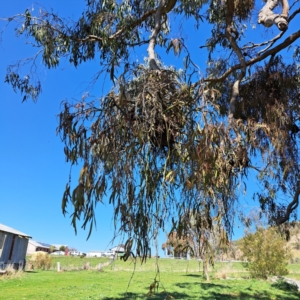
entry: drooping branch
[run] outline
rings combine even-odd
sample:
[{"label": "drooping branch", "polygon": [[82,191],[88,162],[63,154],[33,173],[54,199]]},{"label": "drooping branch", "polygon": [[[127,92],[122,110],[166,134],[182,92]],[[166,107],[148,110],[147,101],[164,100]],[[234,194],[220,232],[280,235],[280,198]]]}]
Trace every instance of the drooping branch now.
[{"label": "drooping branch", "polygon": [[[289,8],[288,1],[286,0],[267,0],[267,2],[265,6],[260,10],[258,17],[258,23],[263,25],[266,27],[270,27],[274,24],[275,25],[280,29],[278,30],[284,31],[288,28],[288,24],[287,17],[288,19]],[[282,1],[282,13],[280,14],[276,14],[273,12],[274,8],[278,6],[280,1],[281,3]]]},{"label": "drooping branch", "polygon": [[[126,27],[122,27],[115,32],[111,34],[106,38],[109,40],[114,40],[119,37],[127,31],[135,28],[142,24],[145,21],[152,16],[156,14],[159,7],[150,10],[145,12],[140,18],[128,23]],[[70,40],[74,40],[74,41],[82,43],[97,42],[102,42],[105,38],[92,34],[88,34],[86,37],[82,38],[77,37],[69,36]],[[49,22],[45,22],[43,18],[33,17],[35,16],[30,16],[30,18],[38,23],[40,22],[44,27],[50,28],[58,33],[59,35],[64,36],[64,33],[57,28],[53,26]],[[164,3],[162,9],[160,6],[160,14],[168,14],[175,6],[177,0],[170,0],[168,1],[163,1]],[[26,14],[18,14],[14,16],[7,18],[0,18],[0,20],[6,21],[10,22],[17,19],[22,18],[26,19]]]},{"label": "drooping branch", "polygon": [[[215,13],[210,22],[217,24],[220,30],[213,33],[213,41],[221,41],[220,46],[226,50],[231,49],[229,56],[219,60],[221,64],[210,67],[207,75],[214,77],[203,81],[218,82],[222,84],[197,86],[200,82],[193,84],[198,68],[192,61],[182,38],[172,39],[167,47],[168,31],[164,25],[177,0],[159,0],[135,7],[135,1],[123,1],[133,6],[105,6],[101,9],[86,15],[73,26],[54,16],[44,14],[37,23],[28,12],[24,31],[46,52],[48,58],[70,57],[74,65],[93,59],[100,53],[101,69],[95,79],[105,70],[109,70],[115,86],[99,101],[83,100],[73,106],[67,102],[60,116],[59,131],[65,144],[64,150],[67,160],[73,165],[80,161],[85,161],[79,177],[79,184],[72,193],[68,183],[63,200],[64,213],[68,202],[74,204],[73,222],[74,228],[80,215],[84,213],[84,225],[94,220],[94,204],[105,199],[107,193],[114,208],[115,225],[130,238],[126,248],[129,256],[134,241],[148,250],[150,237],[156,236],[158,229],[165,229],[164,220],[180,207],[180,211],[201,211],[199,201],[203,198],[203,206],[207,207],[207,223],[214,224],[213,214],[218,211],[217,219],[231,233],[232,218],[238,196],[237,188],[250,168],[260,170],[250,165],[252,156],[260,153],[267,157],[265,171],[260,171],[266,181],[270,179],[276,183],[280,180],[294,185],[293,192],[297,190],[291,177],[297,172],[290,165],[297,165],[298,153],[295,144],[296,134],[289,129],[294,126],[299,130],[298,90],[297,73],[294,68],[288,73],[284,64],[276,61],[276,54],[296,41],[300,36],[299,30],[277,46],[272,45],[283,36],[285,30],[271,40],[245,48],[241,48],[237,18],[243,20],[253,14],[252,5],[243,16],[236,13],[236,0],[228,0],[220,7],[211,7],[209,13]],[[169,50],[172,46],[176,55],[183,47],[188,54],[184,59],[184,70],[160,65],[156,53],[158,43]],[[279,215],[275,209],[273,223],[286,221],[298,205],[299,190],[287,205],[274,207],[281,209]],[[149,66],[133,62],[129,47],[147,43],[148,49]],[[175,14],[184,14],[188,17],[206,1],[181,1],[174,10]],[[257,64],[256,71],[245,80],[246,67]],[[174,231],[182,228],[179,215],[172,220]],[[273,58],[264,70],[261,62],[269,57]],[[125,69],[121,76],[116,80],[117,69]],[[246,1],[242,0],[238,3],[240,10]],[[287,20],[288,24],[296,14],[297,10]],[[228,82],[233,77],[232,87],[228,88]],[[247,62],[246,48],[251,56]],[[259,52],[264,44],[268,47]],[[273,193],[270,187],[267,194]]]}]

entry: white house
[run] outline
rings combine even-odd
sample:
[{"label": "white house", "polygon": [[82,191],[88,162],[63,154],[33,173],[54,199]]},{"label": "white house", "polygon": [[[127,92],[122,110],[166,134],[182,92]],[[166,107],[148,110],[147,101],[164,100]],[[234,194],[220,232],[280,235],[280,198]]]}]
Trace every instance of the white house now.
[{"label": "white house", "polygon": [[125,251],[125,245],[121,244],[119,245],[114,247],[109,250],[113,253],[113,256],[118,257],[122,257],[124,255]]},{"label": "white house", "polygon": [[88,252],[87,255],[89,257],[112,257],[117,256],[115,255],[121,256],[124,254],[125,250],[124,245],[122,244],[119,245],[110,249],[110,251],[93,250]]},{"label": "white house", "polygon": [[87,254],[88,257],[102,257],[105,251],[95,250],[91,250],[93,251],[89,251]]},{"label": "white house", "polygon": [[119,245],[114,247],[109,250],[111,251],[115,254],[116,253],[124,253],[125,251],[125,246],[122,244]]}]

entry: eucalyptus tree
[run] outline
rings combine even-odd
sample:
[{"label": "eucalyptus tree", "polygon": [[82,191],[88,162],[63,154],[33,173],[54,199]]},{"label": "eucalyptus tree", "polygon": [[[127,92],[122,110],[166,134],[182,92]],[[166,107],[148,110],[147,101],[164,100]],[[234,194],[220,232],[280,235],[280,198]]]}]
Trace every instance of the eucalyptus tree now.
[{"label": "eucalyptus tree", "polygon": [[[30,11],[7,18],[7,22],[15,24],[17,35],[26,37],[38,51],[32,59],[8,66],[6,81],[23,94],[23,101],[31,98],[36,101],[41,91],[41,84],[33,67],[32,72],[23,77],[22,68],[24,62],[36,67],[39,59],[46,68],[53,69],[60,65],[63,57],[76,67],[88,61],[100,60],[99,72],[92,79],[96,85],[101,72],[108,72],[112,89],[97,98],[83,97],[75,103],[64,101],[59,117],[58,131],[65,146],[64,151],[69,165],[82,164],[78,185],[72,189],[70,179],[63,194],[62,207],[64,214],[69,203],[73,206],[72,222],[75,229],[78,218],[83,217],[83,227],[90,226],[90,234],[95,220],[95,204],[107,201],[113,205],[116,230],[127,236],[125,260],[134,247],[138,253],[147,253],[151,239],[156,237],[159,231],[166,228],[178,232],[190,228],[183,217],[185,211],[200,212],[205,202],[206,212],[231,234],[235,213],[237,209],[241,183],[246,182],[248,172],[255,172],[262,188],[256,190],[254,194],[262,209],[268,212],[270,224],[280,224],[290,220],[296,210],[300,191],[298,138],[299,124],[299,69],[300,48],[296,43],[300,35],[300,31],[296,29],[300,12],[298,0],[267,0],[265,4],[251,0],[148,0],[144,1],[86,0],[86,6],[79,20],[64,19],[51,11],[40,9],[36,14]],[[182,37],[183,30],[191,32],[191,28],[196,31],[193,45]],[[183,57],[183,66],[168,65],[169,57]],[[140,49],[145,59],[140,63],[132,54],[133,49]],[[281,54],[288,49],[293,49],[286,61]],[[202,70],[198,66],[205,56],[206,68]],[[256,35],[250,34],[255,26]]]},{"label": "eucalyptus tree", "polygon": [[202,260],[203,268],[203,275],[209,282],[208,264],[214,266],[215,259],[218,249],[226,253],[229,245],[228,236],[222,225],[222,214],[220,213],[216,216],[212,218],[214,206],[208,205],[204,201],[203,205],[200,209],[183,213],[180,217],[179,222],[182,226],[178,227],[178,232],[176,232],[176,236],[181,237],[184,235],[183,243],[181,242],[180,248],[186,252],[188,252],[194,257]]},{"label": "eucalyptus tree", "polygon": [[177,232],[171,232],[171,233],[167,235],[166,240],[162,245],[162,250],[164,250],[167,255],[171,254],[173,256],[177,258],[187,258],[188,255],[189,239],[188,237],[178,236]]}]

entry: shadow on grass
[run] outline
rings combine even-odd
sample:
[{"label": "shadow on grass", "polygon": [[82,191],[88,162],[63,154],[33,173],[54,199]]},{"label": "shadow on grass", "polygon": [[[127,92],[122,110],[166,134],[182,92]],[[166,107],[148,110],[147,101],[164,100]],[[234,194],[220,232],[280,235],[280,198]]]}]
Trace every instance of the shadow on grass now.
[{"label": "shadow on grass", "polygon": [[[239,299],[259,299],[268,300],[274,298],[274,294],[266,290],[256,290],[253,288],[249,287],[242,289],[239,292],[236,288],[226,285],[225,286],[207,283],[200,283],[201,289],[209,291],[209,296],[205,297],[205,296],[200,299],[212,299],[221,300],[226,299],[230,300]],[[299,294],[297,291],[285,290],[285,294],[277,299],[294,300],[299,299]],[[224,288],[226,288],[226,292],[223,291]]]},{"label": "shadow on grass", "polygon": [[183,276],[192,277],[199,278],[203,278],[203,275],[201,274],[187,274]]},{"label": "shadow on grass", "polygon": [[[258,285],[253,285],[249,280],[249,284],[235,284],[231,285],[231,281],[226,282],[226,280],[218,282],[204,282],[200,280],[197,282],[181,282],[174,285],[178,290],[169,292],[160,290],[157,293],[149,295],[145,293],[136,293],[132,292],[125,294],[120,292],[117,296],[100,298],[105,300],[122,299],[128,300],[139,299],[159,300],[184,299],[202,299],[206,300],[210,299],[221,300],[236,300],[241,299],[254,300],[258,299],[263,300],[275,299],[288,300],[299,300],[300,293],[292,287],[282,283],[276,285],[266,286],[265,288]],[[183,275],[197,278],[201,276],[191,274],[189,275]],[[94,300],[99,298],[90,298]],[[277,292],[279,288],[281,291]]]},{"label": "shadow on grass", "polygon": [[118,297],[108,297],[100,298],[104,300],[123,299],[127,300],[140,299],[158,300],[179,299],[191,299],[189,294],[183,293],[173,292],[169,294],[163,291],[164,292],[160,292],[153,294],[149,295],[145,294],[133,293],[122,294],[120,293]]},{"label": "shadow on grass", "polygon": [[[169,293],[163,292],[150,295],[137,293],[130,293],[124,294],[120,293],[119,296],[100,298],[106,300],[123,299],[127,300],[140,299],[159,300],[184,299],[199,299],[230,300],[244,299],[253,300],[259,299],[262,300],[267,300],[274,299],[274,295],[272,295],[266,291],[258,292],[253,291],[249,292],[232,292],[232,294],[228,293],[224,293],[216,291],[211,291],[208,295],[204,295],[200,293],[191,297],[191,294],[175,292]],[[299,292],[289,292],[275,299],[294,300],[299,300]]]},{"label": "shadow on grass", "polygon": [[26,273],[30,273],[28,274],[35,273],[39,273],[36,271],[29,270],[25,271],[22,272]]},{"label": "shadow on grass", "polygon": [[[263,300],[275,299],[288,300],[298,300],[300,293],[294,290],[286,290],[279,295],[275,295],[267,290],[262,290],[258,291],[250,287],[245,287],[242,291],[242,287],[238,291],[236,287],[230,287],[230,285],[224,285],[212,283],[200,282],[198,283],[180,283],[175,285],[179,288],[185,289],[187,291],[177,292],[172,292],[168,293],[164,291],[149,295],[142,293],[135,293],[129,292],[126,294],[120,292],[117,296],[111,297],[107,297],[101,298],[105,300],[122,299],[128,300],[139,299],[159,300],[184,299],[202,299],[206,300],[210,299],[219,300],[236,300],[240,299],[249,300],[254,300],[258,299]],[[95,300],[99,298],[89,298],[87,299]]]},{"label": "shadow on grass", "polygon": [[179,287],[180,288],[189,289],[196,285],[200,285],[200,286],[202,290],[208,290],[212,289],[213,290],[227,288],[227,286],[226,285],[222,285],[213,283],[206,282],[208,283],[179,283],[175,285]]},{"label": "shadow on grass", "polygon": [[273,286],[272,287],[285,291],[298,291],[298,286],[295,284],[287,282],[284,280],[279,280],[271,285]]},{"label": "shadow on grass", "polygon": [[[177,297],[172,295],[175,299],[205,299],[226,300],[249,299],[261,299],[265,300],[274,299],[274,294],[267,290],[257,290],[251,287],[240,287],[240,291],[236,287],[232,287],[228,284],[223,284],[204,282],[194,283],[179,283],[175,285],[178,287],[190,291],[194,291],[198,288],[198,295],[193,294],[193,296],[190,294],[184,298]],[[272,284],[271,288],[275,288],[283,290],[285,294],[281,294],[275,299],[294,300],[300,299],[300,294],[294,287],[294,286],[287,283],[276,286]]]}]

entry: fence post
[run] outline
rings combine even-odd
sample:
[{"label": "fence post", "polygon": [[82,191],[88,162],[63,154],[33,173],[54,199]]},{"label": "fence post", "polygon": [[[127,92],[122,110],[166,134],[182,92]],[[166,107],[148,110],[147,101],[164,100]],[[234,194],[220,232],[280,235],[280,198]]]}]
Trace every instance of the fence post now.
[{"label": "fence post", "polygon": [[60,272],[61,270],[60,266],[60,262],[57,262],[57,272]]}]

